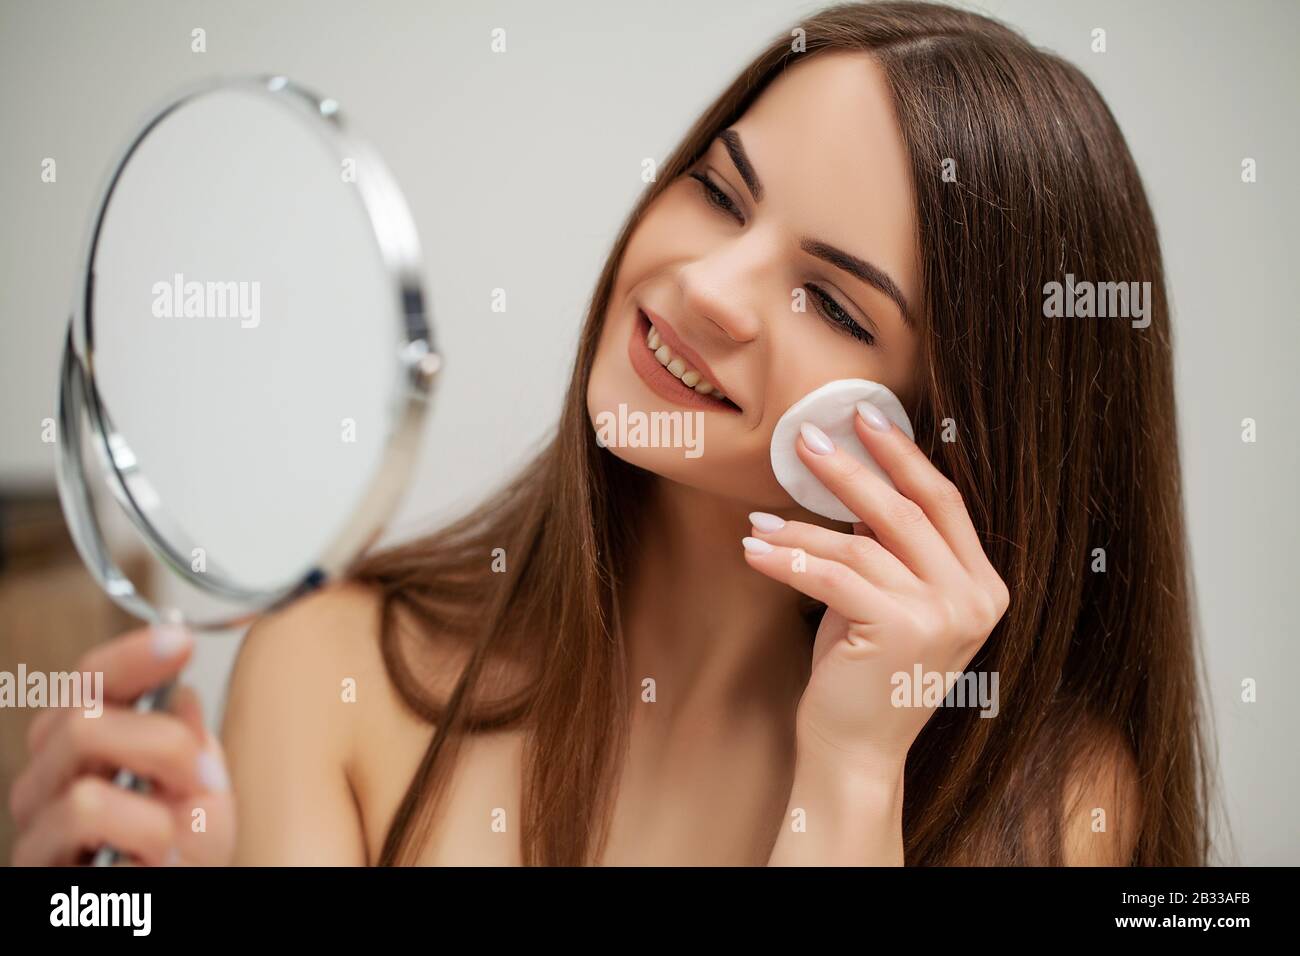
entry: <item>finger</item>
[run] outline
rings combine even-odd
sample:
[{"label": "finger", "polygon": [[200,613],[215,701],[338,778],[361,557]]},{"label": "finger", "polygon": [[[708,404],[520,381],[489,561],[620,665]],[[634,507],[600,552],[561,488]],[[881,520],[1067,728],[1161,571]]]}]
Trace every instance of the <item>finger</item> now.
[{"label": "finger", "polygon": [[746,561],[756,570],[821,602],[850,620],[866,623],[877,623],[885,618],[893,600],[875,585],[844,564],[793,548],[772,545],[758,538],[748,536],[742,540]]},{"label": "finger", "polygon": [[[53,719],[45,721],[46,728],[39,746],[34,749],[32,758],[22,767],[11,782],[6,798],[6,807],[16,826],[20,826],[37,812],[40,807],[50,802],[50,796],[43,794],[45,775],[43,765],[52,758],[45,754],[45,747],[51,739],[57,739],[58,722],[67,719],[75,719],[74,712],[69,709],[45,711],[42,716],[51,715]],[[82,771],[83,775],[94,775],[110,781],[117,769],[105,764],[94,764],[88,760]],[[81,717],[80,712],[76,712],[76,717]]]},{"label": "finger", "polygon": [[73,779],[87,771],[107,767],[124,767],[164,788],[170,794],[190,794],[204,789],[205,772],[198,762],[204,747],[187,726],[170,714],[152,712],[144,713],[118,708],[109,708],[98,718],[73,718],[58,724],[42,758],[33,761],[13,785],[10,806],[17,826],[23,827]]},{"label": "finger", "polygon": [[82,659],[78,667],[83,671],[103,674],[103,693],[108,702],[131,703],[143,693],[174,678],[190,660],[194,645],[192,632],[180,625],[160,624],[127,632],[93,648]]},{"label": "finger", "polygon": [[83,777],[75,781],[62,796],[39,813],[15,843],[11,862],[16,866],[74,865],[84,851],[96,849],[105,843],[150,865],[161,865],[169,860],[176,838],[176,827],[170,810],[158,800],[115,786],[97,777]]},{"label": "finger", "polygon": [[54,726],[60,718],[66,716],[72,712],[72,708],[47,708],[38,715],[30,724],[27,731],[27,743],[29,755],[35,756],[42,748]]},{"label": "finger", "polygon": [[[814,475],[855,515],[874,531],[878,540],[921,580],[931,583],[944,583],[965,580],[967,576],[961,564],[919,506],[896,490],[884,479],[851,455],[835,447],[824,433],[806,423],[796,443],[796,453]],[[822,451],[818,452],[808,443],[811,439]]]},{"label": "finger", "polygon": [[[27,742],[29,754],[33,756],[39,753],[60,721],[71,718],[78,718],[88,716],[88,711],[96,711],[107,702],[103,700],[96,701],[86,695],[81,705],[59,706],[50,706],[43,710],[29,725],[27,733]],[[86,692],[87,695],[98,693],[92,688]]]},{"label": "finger", "polygon": [[[871,405],[855,415],[855,429],[865,448],[890,477],[899,492],[919,505],[960,562],[973,575],[983,575],[989,563],[960,491],[927,457],[916,444]],[[887,428],[874,427],[863,416],[864,410],[869,414],[873,409]]]},{"label": "finger", "polygon": [[899,592],[913,591],[920,583],[914,574],[873,537],[856,531],[865,526],[857,522],[854,534],[846,534],[816,525],[797,521],[784,522],[777,528],[778,516],[757,512],[750,515],[754,536],[771,544],[802,549],[817,556],[845,564],[882,589]]}]

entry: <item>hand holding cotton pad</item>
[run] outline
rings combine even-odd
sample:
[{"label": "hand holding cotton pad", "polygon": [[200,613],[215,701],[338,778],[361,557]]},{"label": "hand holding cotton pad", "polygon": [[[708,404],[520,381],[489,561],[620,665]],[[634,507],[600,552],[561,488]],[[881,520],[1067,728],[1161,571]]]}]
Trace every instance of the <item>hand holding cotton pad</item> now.
[{"label": "hand holding cotton pad", "polygon": [[856,402],[865,400],[873,404],[912,440],[914,435],[910,420],[896,396],[884,385],[862,379],[844,379],[830,382],[813,391],[790,407],[777,422],[772,435],[770,453],[772,468],[778,481],[798,504],[817,514],[844,522],[856,522],[860,520],[808,470],[795,451],[800,424],[807,421],[824,431],[838,448],[860,461],[892,485],[887,475],[868,453],[855,432]]}]

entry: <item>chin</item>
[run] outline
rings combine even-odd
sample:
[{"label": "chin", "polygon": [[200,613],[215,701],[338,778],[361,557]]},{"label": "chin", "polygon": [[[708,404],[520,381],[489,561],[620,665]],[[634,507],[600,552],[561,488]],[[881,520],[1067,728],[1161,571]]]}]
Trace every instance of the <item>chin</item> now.
[{"label": "chin", "polygon": [[738,510],[790,508],[794,504],[772,475],[766,445],[758,450],[711,414],[653,404],[638,397],[637,383],[607,381],[594,367],[587,394],[589,421],[598,441],[604,441],[604,450],[631,465],[677,483],[735,502]]}]

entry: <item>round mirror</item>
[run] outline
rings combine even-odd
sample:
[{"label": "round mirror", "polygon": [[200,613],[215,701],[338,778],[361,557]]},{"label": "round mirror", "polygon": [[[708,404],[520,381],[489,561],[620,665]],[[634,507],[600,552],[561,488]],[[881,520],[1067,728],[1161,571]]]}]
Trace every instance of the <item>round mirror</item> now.
[{"label": "round mirror", "polygon": [[164,610],[123,574],[105,514],[115,508],[169,573],[168,612],[199,628],[231,625],[295,596],[336,574],[377,536],[404,486],[439,365],[419,277],[419,247],[412,219],[397,186],[374,153],[348,133],[336,105],[277,77],[218,81],[187,92],[148,119],[116,165],[95,211],[61,376],[60,494],[82,556],[114,599],[145,619],[158,619]]}]

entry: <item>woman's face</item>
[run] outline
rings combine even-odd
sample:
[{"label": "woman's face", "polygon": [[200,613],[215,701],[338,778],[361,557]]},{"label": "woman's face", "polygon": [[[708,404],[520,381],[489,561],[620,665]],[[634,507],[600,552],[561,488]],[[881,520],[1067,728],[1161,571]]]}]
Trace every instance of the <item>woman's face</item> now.
[{"label": "woman's face", "polygon": [[[799,398],[832,379],[863,378],[883,383],[910,407],[917,347],[910,310],[919,299],[914,202],[906,153],[882,71],[866,54],[836,53],[802,61],[773,82],[737,122],[712,143],[699,162],[666,188],[647,210],[630,239],[614,285],[586,395],[593,426],[613,454],[656,474],[770,511],[799,510],[771,473],[769,443],[777,419]],[[644,313],[653,313],[658,358],[646,341],[650,328]],[[712,386],[726,395],[726,402],[706,394]]]}]

